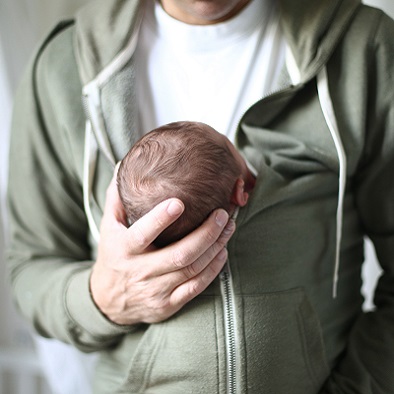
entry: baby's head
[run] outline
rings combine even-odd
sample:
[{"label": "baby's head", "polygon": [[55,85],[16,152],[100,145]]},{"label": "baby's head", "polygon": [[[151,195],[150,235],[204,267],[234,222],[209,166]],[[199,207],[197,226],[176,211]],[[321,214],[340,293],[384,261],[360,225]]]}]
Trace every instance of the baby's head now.
[{"label": "baby's head", "polygon": [[155,245],[160,247],[180,239],[196,228],[217,208],[223,208],[231,213],[236,206],[244,206],[248,198],[248,193],[253,187],[254,179],[241,155],[227,138],[206,124],[186,121],[171,123],[158,128],[143,136],[131,149],[122,161],[118,171],[117,179],[119,194],[130,222],[133,223],[160,202],[173,197],[179,198],[184,204],[185,209],[181,217],[164,231],[155,241]]}]

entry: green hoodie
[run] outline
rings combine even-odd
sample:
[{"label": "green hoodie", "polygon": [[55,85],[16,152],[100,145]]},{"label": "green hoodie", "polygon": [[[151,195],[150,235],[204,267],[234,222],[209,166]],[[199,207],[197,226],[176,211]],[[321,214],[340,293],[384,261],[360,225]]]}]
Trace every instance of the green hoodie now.
[{"label": "green hoodie", "polygon": [[[244,115],[237,130],[237,146],[258,171],[257,185],[246,207],[239,212],[236,232],[229,244],[229,264],[211,286],[170,319],[154,325],[119,326],[107,320],[95,306],[89,293],[89,275],[96,254],[98,230],[107,188],[116,161],[120,160],[136,139],[132,132],[137,120],[133,58],[141,15],[137,0],[97,0],[83,9],[74,20],[59,25],[41,46],[26,73],[16,97],[10,156],[9,209],[11,232],[8,260],[14,296],[18,307],[41,335],[60,339],[84,351],[101,353],[94,384],[96,393],[270,393],[275,394],[350,393],[359,394],[394,393],[394,88],[394,23],[381,12],[362,5],[358,0],[300,1],[278,0],[282,28],[291,51],[277,90],[251,107]],[[372,239],[383,271],[375,293],[376,311],[362,312],[361,274],[364,235]]]}]

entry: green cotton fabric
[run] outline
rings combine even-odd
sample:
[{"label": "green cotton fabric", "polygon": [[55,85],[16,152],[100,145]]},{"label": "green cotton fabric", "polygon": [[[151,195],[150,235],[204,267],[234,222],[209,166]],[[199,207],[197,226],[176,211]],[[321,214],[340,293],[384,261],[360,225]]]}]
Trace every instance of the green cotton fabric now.
[{"label": "green cotton fabric", "polygon": [[[237,365],[236,387],[237,393],[308,394],[385,394],[394,392],[394,91],[394,22],[380,11],[367,7],[356,0],[302,1],[278,0],[282,28],[300,72],[300,82],[294,85],[284,69],[277,91],[254,104],[244,115],[237,130],[237,147],[258,171],[257,184],[246,207],[240,210],[236,232],[228,246],[234,293]],[[98,352],[100,357],[94,381],[94,393],[227,393],[226,335],[219,278],[178,313],[166,321],[154,325],[119,326],[107,320],[96,307],[89,294],[89,278],[97,247],[90,233],[83,203],[83,174],[85,127],[90,118],[83,108],[82,89],[88,83],[97,84],[101,104],[97,108],[103,129],[94,131],[107,135],[115,161],[120,160],[137,138],[131,132],[137,125],[133,52],[116,68],[113,63],[136,36],[140,16],[140,2],[133,0],[97,0],[83,9],[73,20],[58,25],[41,46],[30,63],[16,97],[11,139],[8,199],[10,230],[8,261],[14,299],[22,313],[39,334],[72,344],[84,352]],[[316,77],[323,67],[327,69],[330,94],[347,160],[347,186],[344,198],[338,293],[337,299],[332,297],[339,177],[338,156],[317,96]],[[372,239],[383,273],[376,288],[375,311],[363,313],[360,293],[364,235]],[[113,164],[99,151],[94,178],[91,208],[94,219],[99,224],[105,200],[105,191],[112,176]],[[96,82],[104,70],[113,70],[100,82]]]}]

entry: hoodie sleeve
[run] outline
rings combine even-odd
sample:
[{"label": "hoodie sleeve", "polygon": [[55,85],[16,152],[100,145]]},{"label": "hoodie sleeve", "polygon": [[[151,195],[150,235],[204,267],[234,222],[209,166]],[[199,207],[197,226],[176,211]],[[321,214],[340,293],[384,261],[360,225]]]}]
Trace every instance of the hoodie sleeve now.
[{"label": "hoodie sleeve", "polygon": [[393,22],[384,16],[375,34],[374,52],[369,59],[370,63],[369,98],[366,120],[366,140],[363,157],[356,180],[356,203],[365,232],[373,242],[378,260],[383,272],[378,282],[374,295],[375,310],[361,315],[352,330],[346,353],[324,388],[323,393],[347,393],[380,394],[392,393],[394,389],[394,225],[394,72]]},{"label": "hoodie sleeve", "polygon": [[[81,88],[72,51],[72,28],[63,28],[62,34],[54,33],[41,48],[25,74],[15,97],[10,150],[8,196],[8,211],[10,230],[10,238],[7,256],[13,295],[20,312],[29,320],[39,334],[73,344],[83,351],[92,351],[108,347],[118,341],[131,328],[117,326],[106,319],[95,306],[89,292],[89,279],[92,262],[92,254],[88,239],[88,226],[84,212],[81,180],[82,169],[81,156],[83,151],[84,117],[81,107]],[[72,140],[68,137],[71,128],[76,128],[72,132],[79,137]]]}]

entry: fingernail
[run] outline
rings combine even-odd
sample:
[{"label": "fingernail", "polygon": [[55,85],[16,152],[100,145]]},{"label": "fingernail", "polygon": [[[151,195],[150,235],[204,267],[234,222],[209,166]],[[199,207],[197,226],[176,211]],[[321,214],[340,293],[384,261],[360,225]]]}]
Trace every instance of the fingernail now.
[{"label": "fingernail", "polygon": [[216,218],[216,223],[220,226],[218,227],[222,227],[227,223],[229,216],[226,211],[222,210],[219,210],[216,215],[215,220]]},{"label": "fingernail", "polygon": [[168,206],[167,209],[168,214],[171,216],[179,216],[183,211],[183,206],[177,201],[171,201]]},{"label": "fingernail", "polygon": [[228,236],[232,234],[234,232],[235,228],[235,221],[232,219],[230,219],[227,224],[222,233],[223,235]]}]

